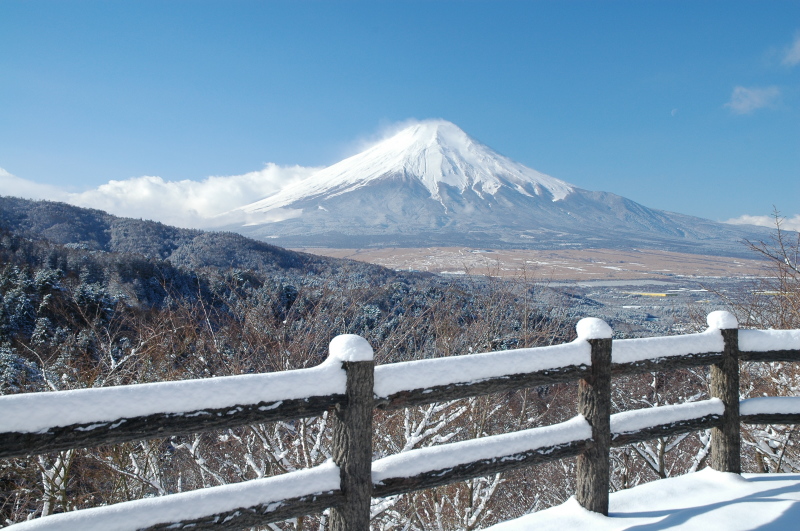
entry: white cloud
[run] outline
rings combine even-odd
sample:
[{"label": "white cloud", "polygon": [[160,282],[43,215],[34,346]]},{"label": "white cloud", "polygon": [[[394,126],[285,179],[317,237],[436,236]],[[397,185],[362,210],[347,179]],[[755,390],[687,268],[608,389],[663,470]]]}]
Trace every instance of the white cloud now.
[{"label": "white cloud", "polygon": [[795,66],[800,64],[800,31],[795,36],[793,43],[786,49],[784,56],[782,60],[782,64],[788,66]]},{"label": "white cloud", "polygon": [[735,86],[729,102],[724,105],[737,114],[749,114],[760,108],[775,106],[780,96],[780,89],[774,86],[761,88],[750,88],[739,86]]},{"label": "white cloud", "polygon": [[122,181],[112,181],[97,188],[78,194],[71,194],[68,202],[80,206],[102,209],[115,215],[151,219],[182,227],[211,228],[242,221],[239,215],[226,215],[230,210],[257,201],[276,192],[282,188],[306,177],[318,169],[298,166],[283,167],[268,163],[263,170],[236,176],[213,176],[201,181],[165,181],[160,177],[148,176],[138,177]]},{"label": "white cloud", "polygon": [[[773,228],[775,227],[775,220],[774,216],[768,215],[757,216],[749,215],[742,215],[742,216],[725,221],[725,223],[736,225],[754,225]],[[781,225],[782,229],[800,231],[800,213],[791,217],[783,218]]]},{"label": "white cloud", "polygon": [[[66,202],[78,206],[100,209],[118,216],[156,220],[171,225],[194,228],[212,228],[234,223],[255,222],[243,213],[228,213],[233,209],[259,200],[278,191],[283,187],[307,177],[319,169],[297,166],[283,167],[269,163],[262,170],[234,176],[213,176],[201,181],[166,181],[156,176],[145,176],[122,180],[113,180],[94,189],[78,193],[70,193],[56,187],[38,184],[12,175],[0,168],[0,188],[3,194],[35,199],[46,199]],[[297,213],[285,212],[282,217],[291,217]]]},{"label": "white cloud", "polygon": [[49,185],[36,183],[16,176],[0,167],[0,195],[14,196],[29,199],[39,200],[46,199],[58,201],[66,201],[68,197],[68,193],[57,187]]}]

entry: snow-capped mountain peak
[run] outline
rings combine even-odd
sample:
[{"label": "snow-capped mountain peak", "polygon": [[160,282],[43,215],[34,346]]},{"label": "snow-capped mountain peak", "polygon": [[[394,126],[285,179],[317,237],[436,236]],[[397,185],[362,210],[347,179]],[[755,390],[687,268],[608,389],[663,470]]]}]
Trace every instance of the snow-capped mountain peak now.
[{"label": "snow-capped mountain peak", "polygon": [[273,195],[233,212],[245,223],[231,228],[281,245],[354,248],[382,246],[391,247],[470,246],[541,248],[624,248],[637,247],[707,253],[715,244],[718,249],[739,249],[746,234],[731,227],[697,218],[651,209],[613,193],[586,190],[535,171],[500,154],[470,137],[455,125],[442,119],[414,122],[358,154],[316,172]]},{"label": "snow-capped mountain peak", "polygon": [[463,193],[469,188],[480,196],[493,195],[505,185],[524,195],[545,195],[556,201],[563,199],[573,191],[574,187],[568,183],[538,172],[501,155],[473,139],[453,123],[443,120],[427,120],[414,123],[360,153],[321,170],[304,180],[284,189],[272,196],[243,208],[249,212],[269,210],[288,206],[297,201],[314,198],[329,198],[353,191],[375,181],[400,175],[419,180],[435,200],[442,202],[441,185],[448,185]]}]

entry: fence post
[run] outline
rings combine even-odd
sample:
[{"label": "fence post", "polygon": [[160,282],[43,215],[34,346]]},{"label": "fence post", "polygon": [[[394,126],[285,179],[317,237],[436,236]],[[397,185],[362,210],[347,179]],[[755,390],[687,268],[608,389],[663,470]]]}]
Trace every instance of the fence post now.
[{"label": "fence post", "polygon": [[592,443],[587,450],[577,457],[576,499],[584,508],[604,515],[608,514],[610,479],[610,460],[611,434],[610,425],[611,403],[611,356],[612,350],[611,329],[603,320],[592,318],[581,319],[577,326],[578,338],[587,340],[591,346],[591,371],[588,377],[579,381],[578,413],[584,416],[592,427]]},{"label": "fence post", "polygon": [[719,328],[724,341],[723,360],[718,364],[712,365],[710,370],[711,382],[711,396],[722,400],[725,406],[721,427],[712,429],[711,436],[711,465],[714,470],[741,474],[740,445],[741,445],[740,434],[739,401],[740,397],[739,372],[738,324],[734,316],[727,312],[718,311],[710,313],[708,317],[708,323],[711,328]]},{"label": "fence post", "polygon": [[356,335],[340,335],[331,340],[329,356],[341,361],[346,374],[346,399],[344,404],[336,407],[333,424],[332,457],[340,472],[341,489],[345,496],[345,503],[330,510],[330,531],[369,531],[372,484],[371,472],[374,365],[372,349],[366,340]]}]

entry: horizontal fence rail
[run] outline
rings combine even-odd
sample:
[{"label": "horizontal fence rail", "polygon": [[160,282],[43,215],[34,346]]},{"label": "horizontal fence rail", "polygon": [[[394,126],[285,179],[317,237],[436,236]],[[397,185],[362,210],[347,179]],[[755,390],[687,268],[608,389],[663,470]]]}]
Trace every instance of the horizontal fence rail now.
[{"label": "horizontal fence rail", "polygon": [[175,435],[183,435],[215,429],[236,427],[254,423],[286,420],[319,415],[344,401],[345,375],[332,360],[316,368],[255,375],[249,375],[56,392],[21,394],[0,397],[2,416],[0,423],[0,458],[4,458]]},{"label": "horizontal fence rail", "polygon": [[579,380],[590,372],[591,358],[591,347],[585,340],[563,345],[522,349],[396,363],[375,367],[375,405],[383,409],[396,409],[525,388]]},{"label": "horizontal fence rail", "polygon": [[[800,397],[765,397],[739,401],[739,362],[800,362],[800,330],[781,331],[739,330],[735,318],[726,312],[712,312],[707,331],[698,334],[612,341],[609,325],[592,317],[578,322],[578,340],[567,344],[373,366],[371,345],[358,336],[338,336],[331,342],[329,358],[318,367],[275,373],[0,397],[0,458],[176,435],[333,413],[333,461],[317,467],[268,478],[48,516],[12,526],[16,529],[174,529],[241,528],[260,525],[330,509],[330,529],[368,530],[370,498],[401,494],[577,455],[577,499],[585,508],[607,515],[610,447],[712,428],[711,466],[722,471],[739,472],[740,424],[800,423]],[[578,415],[567,422],[505,434],[411,450],[372,461],[372,409],[388,410],[571,381],[579,381]],[[711,400],[610,414],[612,377],[711,365]]]}]

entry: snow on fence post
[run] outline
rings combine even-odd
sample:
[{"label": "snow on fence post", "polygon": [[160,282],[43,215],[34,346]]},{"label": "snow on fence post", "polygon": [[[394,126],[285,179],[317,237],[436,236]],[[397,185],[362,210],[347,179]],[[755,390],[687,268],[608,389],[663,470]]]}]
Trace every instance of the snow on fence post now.
[{"label": "snow on fence post", "polygon": [[710,328],[720,330],[724,341],[723,359],[720,363],[712,365],[710,369],[711,383],[711,396],[722,400],[725,407],[721,426],[712,428],[711,437],[711,465],[713,469],[723,472],[741,473],[740,449],[739,372],[738,322],[731,313],[723,311],[716,311],[709,314],[707,320]]},{"label": "snow on fence post", "polygon": [[373,350],[365,339],[356,335],[339,335],[332,340],[330,346],[330,357],[340,361],[346,373],[346,388],[344,404],[336,406],[333,424],[332,457],[340,471],[340,482],[345,501],[340,505],[330,509],[330,531],[369,531],[370,505],[372,490],[371,468],[372,454],[372,432],[374,371]]},{"label": "snow on fence post", "polygon": [[586,340],[591,344],[591,373],[579,382],[578,413],[584,416],[592,427],[592,443],[586,451],[579,455],[577,460],[576,499],[584,508],[604,515],[608,514],[610,479],[610,464],[611,432],[610,425],[611,403],[611,370],[612,330],[604,321],[594,318],[584,318],[577,325],[578,338]]}]

